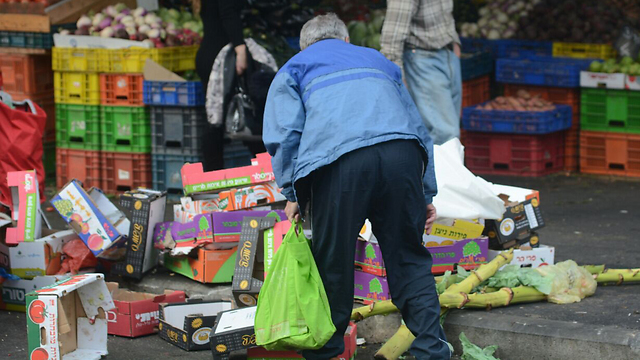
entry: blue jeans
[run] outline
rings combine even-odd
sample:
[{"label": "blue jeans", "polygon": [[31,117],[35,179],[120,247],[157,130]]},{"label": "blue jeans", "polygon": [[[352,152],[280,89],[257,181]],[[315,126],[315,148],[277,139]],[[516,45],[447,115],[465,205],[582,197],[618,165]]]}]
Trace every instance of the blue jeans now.
[{"label": "blue jeans", "polygon": [[430,51],[417,49],[405,50],[403,57],[406,84],[411,95],[435,144],[439,145],[455,137],[460,137],[460,120],[462,87],[460,61],[453,51],[446,48]]}]

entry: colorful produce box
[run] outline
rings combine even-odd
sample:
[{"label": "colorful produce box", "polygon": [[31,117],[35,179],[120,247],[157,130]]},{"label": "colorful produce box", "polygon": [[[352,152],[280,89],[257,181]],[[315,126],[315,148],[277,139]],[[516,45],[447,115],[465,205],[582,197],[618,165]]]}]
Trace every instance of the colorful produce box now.
[{"label": "colorful produce box", "polygon": [[472,239],[480,237],[484,228],[484,225],[476,222],[458,219],[437,219],[433,226],[430,234],[423,234],[423,242],[427,247],[451,245],[457,240]]},{"label": "colorful produce box", "polygon": [[356,270],[354,278],[354,298],[366,303],[391,299],[388,283],[386,277],[379,276]]},{"label": "colorful produce box", "polygon": [[[510,263],[510,265],[518,265],[522,267],[530,267],[535,268],[548,265],[554,265],[555,253],[555,248],[551,246],[541,245],[537,248],[525,249],[515,249],[513,259]],[[488,260],[491,261],[502,251],[489,250],[488,255]]]},{"label": "colorful produce box", "polygon": [[159,326],[160,334],[160,338],[187,351],[210,349],[209,340],[211,330],[215,324],[219,313],[225,311],[232,309],[232,302],[197,302],[195,303],[185,303],[163,304],[160,307],[160,322]]},{"label": "colorful produce box", "polygon": [[281,194],[279,189],[274,181],[267,183],[241,188],[223,191],[218,194],[212,195],[210,199],[201,199],[195,200],[189,197],[181,197],[182,210],[187,213],[194,214],[199,214],[213,212],[235,211],[240,210],[249,209],[253,207],[267,205],[281,201],[286,201],[286,198]]},{"label": "colorful produce box", "polygon": [[500,244],[507,243],[515,239],[521,239],[527,237],[531,231],[537,230],[545,226],[544,220],[539,206],[539,202],[537,198],[533,198],[523,202],[507,207],[502,219],[498,220],[487,220],[485,229],[485,233],[490,239],[495,240]]},{"label": "colorful produce box", "polygon": [[[29,359],[56,359],[69,358],[88,360],[98,360],[103,355],[107,355],[107,321],[104,313],[113,309],[114,305],[109,291],[103,279],[103,274],[83,274],[72,277],[31,293],[27,294],[27,330]],[[103,308],[103,312],[98,311]]]},{"label": "colorful produce box", "polygon": [[11,192],[12,200],[12,219],[17,222],[17,227],[13,228],[8,228],[6,232],[6,240],[7,244],[17,244],[21,242],[32,242],[41,237],[42,219],[39,212],[40,206],[39,188],[35,170],[28,171],[8,172],[7,177],[8,186]]},{"label": "colorful produce box", "polygon": [[118,283],[106,283],[111,293],[115,308],[107,312],[108,330],[108,334],[129,337],[137,337],[154,333],[160,319],[159,308],[159,303],[183,303],[187,300],[184,291],[165,290],[163,294],[153,294],[130,291],[120,289]]},{"label": "colorful produce box", "polygon": [[239,309],[230,310],[223,312],[218,315],[218,320],[210,334],[210,346],[213,353],[213,360],[219,360],[228,359],[229,354],[233,351],[248,349],[256,346],[256,341],[254,328],[255,322],[255,317],[257,306],[252,306]]},{"label": "colorful produce box", "polygon": [[272,169],[271,158],[266,152],[258,155],[252,161],[252,165],[243,167],[213,171],[204,173],[202,163],[186,164],[181,169],[182,182],[184,189],[186,195],[201,193],[213,192],[225,189],[270,182],[276,180]]},{"label": "colorful produce box", "polygon": [[356,243],[356,249],[355,264],[357,269],[370,274],[381,276],[386,276],[386,271],[380,247],[377,243],[373,243],[371,242],[358,240]]},{"label": "colorful produce box", "polygon": [[[130,222],[125,216],[99,189],[92,188],[88,194],[77,180],[71,180],[51,201],[52,205],[89,248],[95,256],[115,260],[121,258],[125,252],[124,246],[126,242],[126,236],[129,232]],[[117,248],[116,253],[112,251]]]},{"label": "colorful produce box", "polygon": [[234,247],[230,249],[208,250],[200,247],[197,251],[197,255],[195,258],[191,256],[172,256],[165,253],[164,262],[164,266],[168,269],[174,272],[203,283],[231,283],[234,272],[237,249]]},{"label": "colorful produce box", "polygon": [[0,291],[2,295],[0,299],[0,309],[11,311],[16,311],[25,312],[25,308],[26,294],[37,290],[61,280],[66,279],[70,276],[64,275],[60,275],[58,276],[37,276],[30,280],[21,279],[19,280],[5,280],[0,286]]},{"label": "colorful produce box", "polygon": [[486,238],[478,238],[476,239],[468,239],[454,242],[452,245],[433,247],[428,247],[429,252],[431,253],[433,262],[432,269],[432,274],[441,274],[447,271],[454,271],[458,265],[468,270],[474,269],[488,262],[488,252],[489,240]]}]

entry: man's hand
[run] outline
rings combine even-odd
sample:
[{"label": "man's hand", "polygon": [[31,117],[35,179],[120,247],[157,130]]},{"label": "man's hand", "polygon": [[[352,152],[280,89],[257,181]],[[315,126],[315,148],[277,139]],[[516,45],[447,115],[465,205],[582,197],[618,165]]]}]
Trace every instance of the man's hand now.
[{"label": "man's hand", "polygon": [[287,201],[287,203],[285,209],[285,215],[286,213],[288,219],[292,224],[300,221],[300,216],[299,207],[297,202],[293,202]]},{"label": "man's hand", "polygon": [[427,234],[430,234],[432,226],[437,216],[436,208],[433,204],[429,204],[428,206],[427,204],[427,218],[425,226],[425,230]]},{"label": "man's hand", "polygon": [[455,55],[459,58],[461,57],[461,48],[460,44],[454,42],[453,45],[453,51]]},{"label": "man's hand", "polygon": [[246,69],[248,65],[247,64],[247,48],[245,44],[241,44],[243,45],[239,45],[234,48],[236,53],[236,72],[238,75],[242,75]]}]

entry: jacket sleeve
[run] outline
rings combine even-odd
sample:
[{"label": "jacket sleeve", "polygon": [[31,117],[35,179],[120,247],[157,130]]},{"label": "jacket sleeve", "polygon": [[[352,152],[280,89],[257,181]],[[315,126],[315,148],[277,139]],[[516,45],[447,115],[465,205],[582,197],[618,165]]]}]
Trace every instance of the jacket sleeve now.
[{"label": "jacket sleeve", "polygon": [[296,201],[293,186],[293,178],[300,140],[305,121],[305,109],[299,91],[299,86],[287,72],[280,72],[274,79],[270,87],[265,107],[263,133],[263,141],[268,152],[272,157],[272,165],[278,186],[282,188],[282,193],[291,203]]},{"label": "jacket sleeve", "polygon": [[381,36],[381,52],[390,60],[403,69],[402,58],[405,42],[409,34],[410,25],[413,15],[417,12],[418,6],[418,0],[387,0],[387,10]]},{"label": "jacket sleeve", "polygon": [[424,174],[423,179],[423,188],[425,198],[427,205],[431,204],[433,202],[433,198],[437,193],[437,186],[435,174],[434,159],[434,153],[432,140],[428,137],[429,138],[423,140],[427,149],[428,154],[428,160]]}]

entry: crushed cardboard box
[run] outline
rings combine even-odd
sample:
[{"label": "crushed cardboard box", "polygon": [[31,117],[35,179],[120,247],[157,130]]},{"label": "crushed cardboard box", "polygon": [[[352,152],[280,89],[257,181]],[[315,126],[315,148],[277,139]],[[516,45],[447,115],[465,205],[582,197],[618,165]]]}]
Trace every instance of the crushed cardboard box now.
[{"label": "crushed cardboard box", "polygon": [[254,327],[255,322],[256,306],[252,306],[239,309],[225,311],[219,314],[214,328],[210,333],[210,346],[213,353],[214,360],[228,359],[228,355],[233,351],[248,349],[256,346],[256,341]]},{"label": "crushed cardboard box", "polygon": [[167,253],[164,255],[164,267],[174,272],[203,283],[230,283],[233,277],[235,266],[237,247],[229,249],[205,249],[201,247],[194,250],[189,255],[173,256]]},{"label": "crushed cardboard box", "polygon": [[32,279],[6,280],[0,284],[0,291],[2,294],[0,301],[0,309],[11,311],[16,311],[25,312],[26,294],[30,293],[61,280],[66,279],[70,276],[67,275],[59,275],[55,276],[37,276]]},{"label": "crushed cardboard box", "polygon": [[200,302],[186,303],[160,304],[160,322],[159,327],[160,333],[160,337],[166,341],[183,349],[189,351],[210,349],[209,345],[210,333],[220,313],[232,309],[232,302],[218,301],[216,302]]}]

